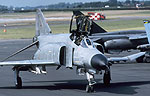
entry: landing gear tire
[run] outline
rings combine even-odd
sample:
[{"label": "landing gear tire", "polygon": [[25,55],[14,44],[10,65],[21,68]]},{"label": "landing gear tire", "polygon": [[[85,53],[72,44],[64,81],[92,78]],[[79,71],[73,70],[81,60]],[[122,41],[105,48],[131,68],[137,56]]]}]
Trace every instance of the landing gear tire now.
[{"label": "landing gear tire", "polygon": [[21,89],[22,87],[22,81],[21,77],[17,77],[17,82],[16,87],[17,89]]},{"label": "landing gear tire", "polygon": [[93,85],[87,85],[86,87],[86,91],[87,93],[91,93],[94,92],[94,88]]},{"label": "landing gear tire", "polygon": [[111,77],[110,76],[110,72],[106,73],[108,74],[104,73],[103,81],[105,86],[109,86],[110,84]]},{"label": "landing gear tire", "polygon": [[144,62],[146,63],[150,63],[150,57],[144,57]]}]

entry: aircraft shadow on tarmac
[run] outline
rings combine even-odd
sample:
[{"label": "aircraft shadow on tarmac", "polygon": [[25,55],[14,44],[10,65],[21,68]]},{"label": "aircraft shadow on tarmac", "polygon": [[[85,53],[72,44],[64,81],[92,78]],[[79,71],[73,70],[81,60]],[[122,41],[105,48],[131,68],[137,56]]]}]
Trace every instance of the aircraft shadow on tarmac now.
[{"label": "aircraft shadow on tarmac", "polygon": [[[137,89],[141,89],[137,86],[141,85],[150,84],[150,81],[134,81],[130,82],[125,82],[111,83],[111,85],[107,87],[102,83],[97,83],[95,86],[95,91],[98,92],[105,92],[117,94],[121,94],[132,95],[138,93],[136,90]],[[23,89],[20,90],[27,89],[40,89],[55,90],[61,90],[65,89],[74,90],[74,89],[76,90],[80,90],[85,91],[85,87],[87,83],[86,84],[85,80],[59,80],[57,81],[40,81],[24,82],[25,83],[41,83],[39,84],[51,82],[55,85],[46,85],[42,86],[44,85],[39,86],[33,85],[35,86],[23,86]],[[0,87],[0,89],[15,89],[14,85],[12,88],[12,86],[10,87]],[[99,81],[98,79],[97,81]]]}]

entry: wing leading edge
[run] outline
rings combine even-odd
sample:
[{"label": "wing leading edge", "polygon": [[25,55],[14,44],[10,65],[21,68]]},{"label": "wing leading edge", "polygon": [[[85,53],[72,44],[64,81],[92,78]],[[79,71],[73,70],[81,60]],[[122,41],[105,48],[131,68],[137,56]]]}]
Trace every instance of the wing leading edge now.
[{"label": "wing leading edge", "polygon": [[20,66],[27,65],[29,66],[32,65],[30,66],[35,65],[46,65],[53,66],[57,66],[60,64],[57,64],[48,60],[24,60],[22,61],[10,61],[4,62],[0,62],[0,66]]},{"label": "wing leading edge", "polygon": [[108,61],[111,62],[115,62],[126,61],[124,62],[128,61],[132,61],[135,60],[140,57],[145,55],[145,52],[138,52],[140,53],[136,53],[128,56],[122,57],[112,57],[108,58]]}]

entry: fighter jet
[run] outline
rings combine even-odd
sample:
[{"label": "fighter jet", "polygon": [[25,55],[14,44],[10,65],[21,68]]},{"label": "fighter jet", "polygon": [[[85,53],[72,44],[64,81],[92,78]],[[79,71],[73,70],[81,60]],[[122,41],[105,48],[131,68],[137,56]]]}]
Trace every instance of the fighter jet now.
[{"label": "fighter jet", "polygon": [[[79,24],[78,23],[77,29],[73,29],[71,26],[70,33],[71,34],[52,34],[52,32],[45,19],[43,14],[39,8],[36,13],[36,31],[35,36],[33,39],[33,43],[23,48],[9,56],[1,62],[0,61],[0,66],[13,66],[15,81],[16,88],[22,88],[22,80],[19,74],[21,70],[22,71],[28,71],[37,74],[46,74],[46,68],[49,66],[57,66],[57,71],[60,67],[64,66],[69,69],[72,69],[74,65],[75,66],[77,70],[77,75],[82,75],[86,74],[88,82],[86,89],[87,92],[94,92],[94,87],[92,87],[96,84],[95,80],[94,75],[97,74],[104,72],[103,81],[106,86],[110,85],[111,75],[110,68],[111,64],[108,60],[108,58],[96,48],[92,41],[88,38],[87,34],[88,34],[90,30],[90,26],[91,22],[89,20],[86,16],[82,17],[83,21]],[[26,50],[34,45],[37,46],[37,50],[34,55],[32,60],[12,61],[5,61],[11,57],[16,55],[25,50]],[[122,60],[125,58],[123,57],[124,58],[120,60]],[[136,57],[138,56],[133,56]]]},{"label": "fighter jet", "polygon": [[[19,74],[20,71],[27,71],[32,72],[36,74],[46,74],[46,67],[51,66],[57,66],[57,70],[62,66],[64,66],[69,69],[72,69],[74,65],[77,69],[77,72],[79,75],[84,74],[86,74],[87,78],[89,84],[87,85],[86,90],[88,92],[93,92],[94,90],[93,85],[97,83],[95,82],[94,78],[94,74],[98,74],[100,72],[104,71],[104,75],[103,80],[105,85],[109,85],[110,83],[111,78],[110,73],[110,65],[105,55],[100,52],[96,48],[93,44],[93,43],[86,35],[89,30],[80,28],[80,31],[74,30],[70,30],[72,34],[52,34],[52,32],[45,19],[43,14],[39,8],[36,13],[36,32],[35,36],[33,40],[34,42],[31,44],[25,47],[4,59],[3,62],[0,62],[0,66],[13,66],[13,70],[15,74],[15,82],[16,88],[22,88],[22,80]],[[11,57],[16,55],[25,50],[35,45],[37,46],[37,50],[35,54],[34,55],[32,60],[14,61],[5,61]]]},{"label": "fighter jet", "polygon": [[[134,30],[120,31],[112,32],[108,32],[98,25],[93,21],[90,22],[92,22],[91,26],[91,30],[89,34],[88,34],[90,39],[93,40],[96,44],[97,42],[97,49],[98,47],[99,51],[109,53],[119,52],[132,49],[137,49],[137,46],[145,44],[148,44],[148,42],[145,30]],[[76,16],[85,15],[82,12],[78,11],[73,11],[73,14]],[[145,57],[143,56],[139,58],[138,57],[136,61],[139,62],[144,62],[143,58]],[[76,18],[76,23],[80,22],[81,18]]]}]

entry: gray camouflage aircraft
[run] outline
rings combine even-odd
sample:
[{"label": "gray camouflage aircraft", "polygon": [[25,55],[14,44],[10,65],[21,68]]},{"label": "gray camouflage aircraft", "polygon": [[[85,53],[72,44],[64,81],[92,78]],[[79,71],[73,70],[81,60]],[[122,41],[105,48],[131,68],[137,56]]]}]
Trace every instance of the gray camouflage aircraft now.
[{"label": "gray camouflage aircraft", "polygon": [[[103,80],[105,85],[109,85],[111,80],[110,73],[110,65],[108,62],[107,58],[101,52],[97,50],[92,41],[85,35],[87,30],[83,32],[82,31],[84,30],[80,30],[80,32],[75,33],[73,29],[71,34],[52,34],[50,28],[46,22],[46,21],[43,14],[40,9],[38,9],[36,15],[36,32],[33,43],[18,51],[11,55],[1,62],[0,61],[0,66],[13,66],[13,70],[15,74],[15,82],[16,88],[22,88],[22,80],[18,73],[21,71],[27,71],[32,72],[37,74],[46,73],[46,67],[49,66],[58,66],[57,68],[58,70],[61,66],[65,66],[67,68],[72,69],[73,65],[77,67],[77,72],[79,75],[86,74],[89,84],[87,85],[86,90],[88,92],[93,92],[94,90],[93,85],[97,83],[95,82],[94,78],[94,74],[97,74],[103,70],[105,71],[104,74]],[[38,49],[37,50],[33,57],[33,60],[13,61],[6,61],[6,60],[15,55],[35,45],[36,45]]]},{"label": "gray camouflage aircraft", "polygon": [[[94,77],[95,74],[102,73],[103,70],[104,72],[103,81],[106,86],[110,85],[111,75],[110,68],[111,64],[109,63],[108,58],[95,47],[92,41],[88,38],[87,34],[90,30],[88,19],[87,18],[89,17],[84,17],[82,24],[78,25],[76,30],[71,28],[70,30],[70,34],[52,34],[52,32],[45,19],[43,14],[40,9],[38,9],[36,15],[36,32],[35,36],[33,40],[33,43],[25,47],[4,59],[3,62],[0,62],[0,66],[13,66],[13,70],[15,74],[15,82],[16,88],[22,88],[22,80],[18,73],[21,71],[27,71],[32,72],[36,74],[46,74],[46,67],[49,66],[57,66],[57,71],[61,66],[65,66],[67,68],[72,69],[74,65],[75,67],[76,65],[78,75],[81,75],[86,74],[88,82],[86,89],[87,92],[92,92],[94,91],[94,87],[93,87],[96,83]],[[36,45],[38,49],[34,55],[32,60],[14,61],[5,61],[11,57],[16,55],[25,50],[35,45]],[[127,57],[123,57],[121,60],[132,58],[136,58],[140,56],[139,54],[136,55]],[[121,59],[115,58],[116,62],[117,61]]]},{"label": "gray camouflage aircraft", "polygon": [[[99,44],[97,47],[101,52],[105,51],[106,53],[119,52],[132,49],[137,49],[137,46],[145,44],[148,44],[148,42],[145,30],[130,30],[120,31],[112,32],[108,32],[98,25],[93,21],[90,22],[92,22],[91,26],[91,30],[89,34],[89,38],[93,41]],[[144,56],[143,56],[139,58],[138,57],[136,61],[139,62],[145,62],[146,59],[150,59],[148,57],[144,57],[146,58],[144,59],[143,60]],[[74,16],[85,15],[79,11],[73,11]],[[76,18],[76,23],[80,22],[81,18]],[[102,49],[104,50],[101,50]]]}]

